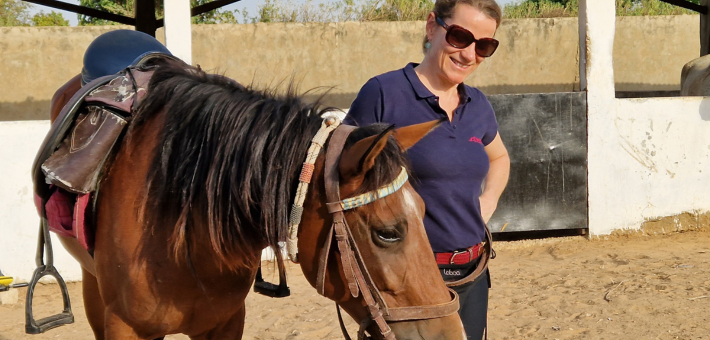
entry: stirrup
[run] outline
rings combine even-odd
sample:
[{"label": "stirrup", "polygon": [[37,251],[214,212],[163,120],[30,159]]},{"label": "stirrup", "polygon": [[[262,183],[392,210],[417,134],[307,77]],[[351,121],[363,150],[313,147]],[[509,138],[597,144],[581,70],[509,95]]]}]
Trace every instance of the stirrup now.
[{"label": "stirrup", "polygon": [[[26,319],[25,330],[27,334],[40,334],[50,329],[74,322],[74,318],[71,308],[70,300],[66,283],[53,265],[53,253],[47,220],[42,218],[40,225],[40,232],[36,259],[37,267],[30,282],[26,297],[26,303],[25,307]],[[62,312],[39,320],[35,320],[33,314],[32,305],[34,290],[39,280],[45,276],[53,276],[57,281],[62,292],[64,308]],[[44,263],[44,254],[46,250],[47,264]]]},{"label": "stirrup", "polygon": [[261,264],[260,263],[257,272],[254,287],[254,292],[267,296],[277,298],[286,297],[290,296],[290,289],[287,285],[286,279],[284,274],[280,272],[279,275],[279,284],[277,285],[263,280],[261,268]]}]

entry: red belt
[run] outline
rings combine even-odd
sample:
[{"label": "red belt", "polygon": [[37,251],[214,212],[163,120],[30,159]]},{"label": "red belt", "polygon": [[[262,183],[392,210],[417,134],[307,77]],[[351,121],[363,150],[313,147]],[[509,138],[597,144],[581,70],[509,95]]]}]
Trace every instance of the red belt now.
[{"label": "red belt", "polygon": [[436,259],[437,264],[445,265],[452,264],[465,264],[471,262],[475,260],[480,256],[483,251],[483,243],[480,243],[464,250],[452,252],[444,253],[435,253]]}]

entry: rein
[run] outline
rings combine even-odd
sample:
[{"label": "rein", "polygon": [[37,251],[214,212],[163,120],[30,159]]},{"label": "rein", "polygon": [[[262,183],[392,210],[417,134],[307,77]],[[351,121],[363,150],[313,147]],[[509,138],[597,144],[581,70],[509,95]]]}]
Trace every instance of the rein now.
[{"label": "rein", "polygon": [[[312,176],[315,160],[330,132],[334,130],[333,135],[330,139],[326,155],[324,175],[328,211],[333,217],[333,222],[320,255],[316,288],[319,294],[325,296],[325,277],[329,254],[334,235],[337,243],[341,263],[351,296],[357,298],[361,294],[369,315],[366,319],[361,321],[357,339],[370,339],[365,334],[365,330],[373,322],[377,325],[383,338],[387,340],[396,340],[395,336],[387,322],[430,319],[448,316],[457,312],[459,308],[458,295],[449,288],[451,300],[447,303],[425,306],[415,306],[392,308],[388,307],[370,275],[357,245],[349,229],[344,215],[344,211],[368,204],[397,191],[406,183],[408,176],[404,168],[393,182],[376,190],[345,200],[340,200],[338,163],[346,140],[355,127],[343,125],[335,118],[329,118],[324,121],[322,126],[314,138],[301,174],[300,181],[290,220],[288,246],[289,256],[293,262],[297,262],[297,232],[303,210],[302,206],[307,188]],[[339,306],[336,302],[341,328],[346,339],[351,340],[343,324]]]}]

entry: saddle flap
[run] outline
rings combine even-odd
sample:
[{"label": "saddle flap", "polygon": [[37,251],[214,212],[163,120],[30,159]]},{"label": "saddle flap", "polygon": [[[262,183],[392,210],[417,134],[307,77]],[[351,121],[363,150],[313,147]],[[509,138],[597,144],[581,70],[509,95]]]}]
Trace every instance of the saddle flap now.
[{"label": "saddle flap", "polygon": [[58,148],[42,165],[42,170],[48,182],[70,192],[81,194],[85,194],[96,189],[100,173],[105,161],[108,157],[113,146],[127,123],[126,119],[104,107],[89,105],[84,112],[80,113],[74,126],[68,136],[63,141]]}]

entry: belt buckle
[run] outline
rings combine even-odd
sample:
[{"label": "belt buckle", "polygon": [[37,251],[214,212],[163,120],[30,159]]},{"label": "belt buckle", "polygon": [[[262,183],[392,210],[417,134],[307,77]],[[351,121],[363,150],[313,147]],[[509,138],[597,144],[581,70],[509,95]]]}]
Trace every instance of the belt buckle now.
[{"label": "belt buckle", "polygon": [[454,260],[457,255],[466,254],[468,253],[469,255],[469,263],[471,259],[471,249],[465,249],[467,250],[458,251],[454,251],[450,259],[450,263],[448,263],[452,265],[454,264]]}]

